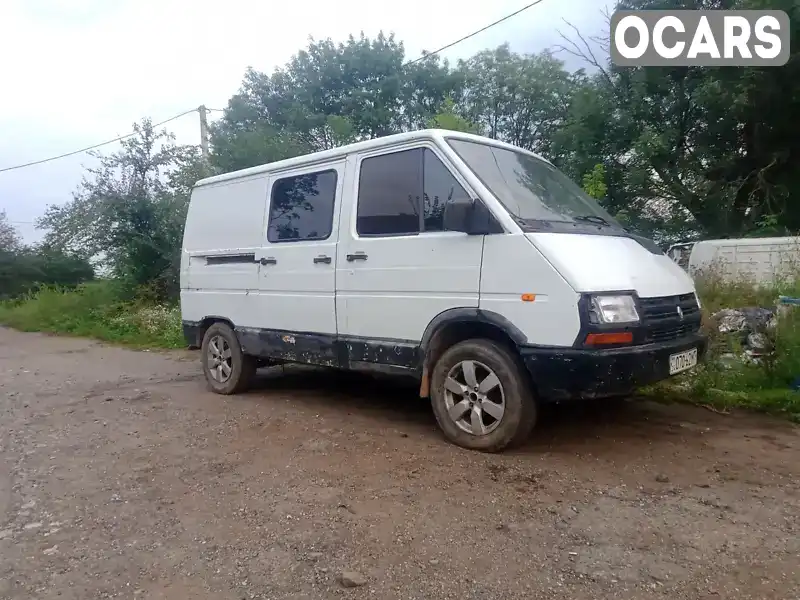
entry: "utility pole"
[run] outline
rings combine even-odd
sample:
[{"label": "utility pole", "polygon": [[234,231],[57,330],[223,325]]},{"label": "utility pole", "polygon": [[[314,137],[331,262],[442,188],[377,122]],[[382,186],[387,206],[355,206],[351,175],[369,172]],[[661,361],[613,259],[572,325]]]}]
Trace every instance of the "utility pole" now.
[{"label": "utility pole", "polygon": [[200,121],[200,129],[201,149],[203,157],[208,160],[210,152],[209,147],[207,112],[205,105],[200,105],[198,109]]}]

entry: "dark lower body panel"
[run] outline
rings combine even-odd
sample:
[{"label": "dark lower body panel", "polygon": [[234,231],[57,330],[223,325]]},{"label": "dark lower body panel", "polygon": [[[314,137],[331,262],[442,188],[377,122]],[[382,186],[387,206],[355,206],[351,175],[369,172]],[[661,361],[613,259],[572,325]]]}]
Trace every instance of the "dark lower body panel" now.
[{"label": "dark lower body panel", "polygon": [[[704,336],[697,334],[674,341],[611,349],[585,350],[581,349],[525,346],[520,347],[520,354],[540,398],[545,401],[610,397],[629,394],[637,388],[669,378],[669,356],[693,348],[698,348],[698,362],[705,353],[707,342]],[[365,338],[341,338],[333,335],[240,328],[235,328],[244,352],[266,359],[348,369],[377,371],[400,374],[421,374],[421,357],[417,342],[402,340],[377,340]],[[201,323],[183,321],[183,332],[189,347],[196,348],[202,344],[201,334],[203,330]]]},{"label": "dark lower body panel", "polygon": [[538,393],[542,400],[551,401],[610,397],[629,394],[638,388],[669,378],[669,359],[671,355],[694,348],[698,348],[698,363],[705,353],[708,342],[704,336],[698,334],[673,341],[621,348],[589,350],[531,347],[520,348],[523,361],[531,375]]},{"label": "dark lower body panel", "polygon": [[[380,371],[386,373],[405,374],[418,371],[420,363],[418,350],[419,342],[403,340],[382,340],[367,338],[348,337],[306,332],[296,332],[240,327],[234,327],[243,352],[257,357],[278,361],[347,369]],[[203,328],[201,323],[183,321],[183,333],[189,348],[199,348],[202,343]]]}]

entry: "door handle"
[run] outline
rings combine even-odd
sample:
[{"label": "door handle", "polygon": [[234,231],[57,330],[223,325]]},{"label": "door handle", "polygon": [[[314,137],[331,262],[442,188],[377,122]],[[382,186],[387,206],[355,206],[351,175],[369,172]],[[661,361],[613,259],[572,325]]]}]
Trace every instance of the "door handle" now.
[{"label": "door handle", "polygon": [[321,263],[330,264],[332,261],[331,256],[321,255],[314,258],[313,261],[316,264]]},{"label": "door handle", "polygon": [[268,258],[261,258],[259,262],[260,262],[261,265],[265,265],[272,264],[272,265],[277,264],[277,260],[274,258],[270,257]]},{"label": "door handle", "polygon": [[346,258],[348,262],[352,262],[358,260],[367,260],[367,254],[366,254],[362,252],[357,252],[353,254],[347,254]]}]

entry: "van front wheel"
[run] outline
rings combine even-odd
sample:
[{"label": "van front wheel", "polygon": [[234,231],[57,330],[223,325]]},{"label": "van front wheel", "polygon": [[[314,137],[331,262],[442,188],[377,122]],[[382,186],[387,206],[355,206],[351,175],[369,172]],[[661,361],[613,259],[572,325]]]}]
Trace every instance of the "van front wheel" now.
[{"label": "van front wheel", "polygon": [[243,353],[237,337],[232,328],[224,323],[215,323],[209,327],[204,336],[201,349],[203,370],[208,384],[212,391],[219,394],[230,395],[245,391],[249,386],[254,376],[257,367],[255,358]]},{"label": "van front wheel", "polygon": [[457,343],[444,353],[434,367],[431,384],[431,398],[433,410],[439,425],[449,440],[462,447],[489,452],[495,452],[523,443],[528,437],[536,421],[537,412],[535,399],[519,359],[503,346],[488,340],[477,339]]}]

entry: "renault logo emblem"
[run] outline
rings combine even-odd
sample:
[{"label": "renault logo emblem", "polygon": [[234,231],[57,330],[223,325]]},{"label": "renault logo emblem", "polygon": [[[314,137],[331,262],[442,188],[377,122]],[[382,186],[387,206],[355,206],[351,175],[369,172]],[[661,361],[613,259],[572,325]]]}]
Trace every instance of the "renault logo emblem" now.
[{"label": "renault logo emblem", "polygon": [[680,319],[683,320],[684,316],[682,308],[679,306],[677,306],[677,312]]}]

